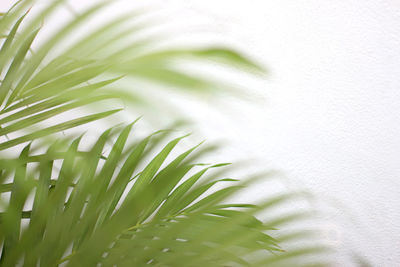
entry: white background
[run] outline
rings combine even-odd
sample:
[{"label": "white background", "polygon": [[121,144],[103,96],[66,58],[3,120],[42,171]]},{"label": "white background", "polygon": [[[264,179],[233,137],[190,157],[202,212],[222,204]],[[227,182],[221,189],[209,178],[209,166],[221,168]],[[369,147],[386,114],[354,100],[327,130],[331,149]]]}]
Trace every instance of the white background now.
[{"label": "white background", "polygon": [[[329,211],[325,218],[331,231],[339,233],[332,239],[333,243],[346,246],[365,256],[376,266],[400,266],[400,163],[400,2],[396,0],[352,0],[342,1],[320,0],[282,0],[278,1],[260,0],[247,1],[203,0],[146,1],[153,9],[167,11],[172,24],[178,24],[184,32],[212,32],[212,35],[203,34],[205,42],[225,42],[238,48],[268,67],[270,74],[266,80],[248,82],[244,100],[232,97],[221,99],[218,105],[181,103],[195,121],[201,134],[209,140],[228,140],[228,145],[219,156],[230,159],[256,158],[260,166],[282,170],[292,183],[309,189],[319,197]],[[11,1],[2,1],[0,5],[4,9]],[[70,1],[79,9],[82,1]],[[253,194],[263,194],[261,188]],[[130,1],[125,1],[123,5],[131,5]]]}]

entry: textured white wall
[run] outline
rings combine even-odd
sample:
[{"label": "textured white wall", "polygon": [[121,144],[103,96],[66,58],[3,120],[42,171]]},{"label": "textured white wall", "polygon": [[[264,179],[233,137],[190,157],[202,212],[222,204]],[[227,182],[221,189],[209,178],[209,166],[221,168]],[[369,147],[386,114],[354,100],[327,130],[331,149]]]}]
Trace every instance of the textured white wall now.
[{"label": "textured white wall", "polygon": [[[329,207],[333,201],[337,209],[332,209],[326,217],[328,229],[341,232],[332,242],[345,245],[365,256],[376,266],[400,266],[400,228],[400,128],[400,1],[359,0],[337,1],[321,0],[241,1],[189,0],[163,1],[164,8],[177,8],[182,19],[190,23],[194,14],[208,18],[213,29],[261,62],[268,65],[272,73],[268,80],[247,91],[250,101],[254,97],[260,99],[255,104],[230,98],[220,111],[224,116],[201,107],[192,113],[206,136],[230,141],[230,147],[226,150],[226,157],[256,157],[266,166],[273,166],[284,171],[294,182],[315,192]],[[343,266],[352,266],[348,261]]]},{"label": "textured white wall", "polygon": [[[223,41],[239,47],[257,60],[267,65],[271,72],[267,81],[250,81],[245,102],[229,96],[216,107],[186,102],[186,108],[197,122],[198,127],[206,138],[213,140],[223,139],[229,141],[229,147],[224,150],[220,158],[257,158],[260,165],[280,169],[296,184],[311,189],[325,204],[325,209],[333,203],[345,206],[331,209],[326,216],[327,228],[342,233],[331,241],[346,245],[366,256],[375,266],[400,266],[400,213],[400,163],[400,2],[396,0],[353,0],[341,1],[319,0],[282,0],[278,1],[258,0],[247,1],[207,0],[170,0],[166,1],[151,1],[152,6],[172,14],[170,22],[176,24],[188,33],[191,29],[214,33],[206,41]],[[72,1],[78,7],[83,1]],[[1,1],[3,6],[12,1]]]}]

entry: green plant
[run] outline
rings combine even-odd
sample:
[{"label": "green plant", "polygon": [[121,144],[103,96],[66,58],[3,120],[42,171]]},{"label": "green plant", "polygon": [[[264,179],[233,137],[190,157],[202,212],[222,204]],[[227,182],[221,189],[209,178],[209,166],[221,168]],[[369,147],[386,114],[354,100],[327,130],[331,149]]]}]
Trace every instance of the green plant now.
[{"label": "green plant", "polygon": [[[121,109],[104,110],[87,115],[81,108],[74,119],[59,118],[63,122],[51,123],[45,121],[72,110],[117,97],[134,104],[144,100],[133,92],[118,90],[113,85],[124,75],[185,89],[205,91],[219,83],[177,69],[171,62],[184,58],[196,60],[212,60],[249,71],[262,72],[262,68],[236,52],[225,48],[183,49],[153,47],[155,38],[127,41],[122,38],[128,33],[132,35],[146,28],[139,24],[121,30],[121,25],[141,14],[121,16],[103,25],[67,47],[62,43],[89,18],[108,5],[106,0],[78,15],[37,48],[31,49],[42,22],[64,3],[60,0],[50,2],[23,27],[30,6],[34,1],[27,0],[18,2],[0,18],[0,31],[3,38],[0,54],[1,83],[0,88],[0,132],[2,157],[0,161],[1,198],[0,237],[2,243],[1,266],[142,266],[146,265],[165,266],[269,266],[315,266],[318,259],[308,256],[326,252],[320,244],[284,251],[278,243],[310,237],[303,231],[282,235],[274,232],[284,224],[300,220],[306,213],[292,213],[262,221],[256,218],[257,214],[275,208],[298,196],[292,193],[271,197],[264,202],[254,205],[232,202],[232,196],[257,179],[252,178],[243,182],[223,177],[228,164],[205,165],[197,163],[210,149],[196,146],[174,157],[169,155],[183,137],[179,137],[167,142],[170,131],[165,130],[128,142],[134,123],[107,129],[89,149],[80,149],[81,136],[76,138],[53,135],[68,129],[110,116]],[[104,152],[107,143],[112,143],[110,152]],[[214,189],[215,185],[224,183],[228,185]],[[38,148],[31,149],[38,142]],[[222,169],[215,172],[210,169]]]}]

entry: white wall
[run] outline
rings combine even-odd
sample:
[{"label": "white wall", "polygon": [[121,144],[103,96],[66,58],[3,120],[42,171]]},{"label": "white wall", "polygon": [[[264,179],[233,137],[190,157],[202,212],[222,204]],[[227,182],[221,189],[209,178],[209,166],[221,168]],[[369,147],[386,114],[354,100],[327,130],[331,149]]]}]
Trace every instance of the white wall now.
[{"label": "white wall", "polygon": [[[258,158],[259,166],[274,167],[284,171],[293,183],[308,188],[318,196],[326,207],[336,205],[326,216],[327,228],[342,233],[331,242],[346,245],[366,256],[377,266],[400,266],[400,228],[400,163],[400,2],[393,0],[352,0],[342,1],[320,0],[282,0],[278,1],[258,0],[247,1],[207,0],[151,1],[153,6],[173,15],[170,22],[178,24],[186,33],[198,25],[195,31],[212,33],[207,41],[225,41],[238,47],[270,68],[270,76],[266,81],[251,81],[245,101],[231,97],[220,100],[221,105],[214,107],[184,103],[204,136],[212,140],[222,139],[230,142],[220,158]],[[78,6],[83,1],[73,1]]]},{"label": "white wall", "polygon": [[[317,194],[327,206],[337,206],[326,215],[327,227],[333,231],[340,231],[339,236],[332,238],[332,242],[350,247],[369,259],[376,266],[400,266],[400,228],[400,118],[400,1],[357,0],[339,1],[320,0],[240,1],[190,0],[163,1],[162,6],[179,10],[181,18],[189,23],[196,15],[208,18],[212,29],[270,68],[271,74],[267,81],[256,84],[257,88],[247,91],[250,101],[241,101],[230,97],[220,111],[223,116],[204,107],[192,113],[202,130],[209,139],[217,138],[230,141],[230,147],[225,150],[226,157],[257,157],[264,166],[273,166],[284,171],[296,184],[306,187]],[[252,97],[262,101],[251,102]]]},{"label": "white wall", "polygon": [[[349,220],[341,207],[327,216],[327,221],[341,221],[341,242],[366,255],[376,266],[400,266],[400,228],[400,161],[400,1],[320,1],[234,1],[190,1],[189,9],[200,6],[215,21],[222,24],[244,49],[269,66],[272,72],[269,80],[263,84],[265,104],[252,107],[245,103],[240,103],[235,118],[223,123],[215,122],[210,136],[223,131],[223,137],[231,139],[236,152],[257,156],[285,171],[287,176],[306,186],[322,198],[339,200],[348,208],[347,212],[358,220]],[[211,116],[202,121],[203,128],[207,130],[208,121],[215,118]],[[224,131],[226,126],[232,131]]]}]

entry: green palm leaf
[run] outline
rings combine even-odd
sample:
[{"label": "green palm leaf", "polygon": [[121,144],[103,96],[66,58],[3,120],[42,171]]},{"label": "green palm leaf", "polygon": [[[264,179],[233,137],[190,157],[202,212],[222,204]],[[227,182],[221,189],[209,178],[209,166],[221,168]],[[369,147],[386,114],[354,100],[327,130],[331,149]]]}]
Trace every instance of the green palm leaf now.
[{"label": "green palm leaf", "polygon": [[[229,266],[234,263],[244,266],[265,266],[264,262],[272,262],[267,266],[274,266],[282,261],[298,260],[299,256],[310,253],[325,252],[321,246],[287,253],[278,245],[279,236],[275,238],[272,228],[279,228],[287,222],[298,220],[300,216],[272,217],[264,223],[255,217],[258,212],[277,207],[284,201],[291,198],[291,194],[256,205],[230,203],[225,201],[244,188],[245,184],[232,179],[225,179],[228,185],[211,193],[207,193],[222,177],[210,178],[206,173],[212,168],[227,168],[225,163],[204,168],[195,162],[196,157],[190,158],[196,146],[169,160],[173,149],[183,137],[170,141],[150,160],[144,160],[144,153],[148,153],[154,148],[153,135],[137,141],[133,147],[125,144],[133,125],[129,125],[119,130],[111,129],[104,132],[86,154],[79,150],[81,137],[73,141],[68,148],[56,144],[40,157],[30,154],[28,145],[19,157],[11,192],[12,196],[6,210],[2,215],[1,237],[5,239],[2,260],[4,266],[14,266],[23,259],[27,267],[40,262],[41,266],[52,266],[62,263],[72,266],[140,266],[148,264],[159,266],[199,266],[205,264],[213,266]],[[112,138],[112,130],[119,134],[109,154],[103,156],[104,144]],[[28,195],[34,191],[35,195],[31,210],[23,210]],[[14,223],[23,221],[22,214],[30,221],[26,227]],[[27,164],[35,170],[26,175]],[[55,183],[51,183],[50,176],[56,172]],[[256,258],[249,257],[253,253],[260,253]],[[198,180],[211,180],[204,185]],[[17,192],[22,185],[24,194]],[[163,164],[167,159],[169,164]],[[143,165],[143,169],[136,168]],[[60,154],[62,162],[60,167]]]},{"label": "green palm leaf", "polygon": [[[196,89],[202,91],[212,88],[223,88],[224,84],[205,78],[201,78],[176,68],[172,62],[186,58],[193,60],[209,60],[248,70],[253,70],[262,73],[262,68],[236,52],[225,48],[195,48],[191,49],[161,48],[155,48],[152,39],[157,40],[157,35],[145,41],[140,38],[130,41],[120,37],[128,34],[132,36],[141,31],[146,31],[146,26],[141,22],[128,27],[128,31],[118,38],[109,32],[120,32],[121,25],[135,19],[140,13],[131,13],[114,19],[89,32],[85,38],[74,41],[69,47],[63,47],[63,41],[71,36],[89,19],[107,6],[108,1],[104,1],[77,15],[74,20],[68,22],[30,54],[30,50],[40,29],[39,21],[44,21],[61,6],[64,1],[52,1],[35,16],[28,26],[20,28],[27,15],[26,10],[32,1],[22,1],[3,16],[0,31],[7,36],[0,51],[0,69],[3,79],[0,84],[0,123],[2,136],[8,135],[10,139],[33,127],[42,129],[39,136],[44,136],[54,133],[53,128],[46,129],[46,120],[68,111],[111,99],[119,98],[137,103],[145,96],[129,91],[130,98],[126,97],[126,91],[117,90],[112,86],[123,75],[136,79],[143,79],[151,83],[159,83],[186,90]],[[6,149],[29,139],[23,138],[16,142],[0,143],[0,149]],[[76,123],[64,124],[63,130],[74,127]],[[116,52],[114,46],[123,47]],[[93,45],[97,45],[103,49],[95,49]],[[8,24],[14,25],[9,31]],[[109,79],[110,74],[116,78]],[[37,139],[38,134],[32,133]]]},{"label": "green palm leaf", "polygon": [[[0,32],[3,37],[0,53],[0,151],[11,149],[18,150],[18,145],[25,145],[18,157],[14,153],[2,154],[0,161],[0,222],[1,266],[201,266],[206,264],[210,266],[307,266],[322,258],[317,257],[310,260],[307,255],[325,255],[325,248],[319,244],[286,251],[282,244],[311,238],[304,230],[284,236],[275,230],[308,216],[304,213],[289,213],[280,217],[271,213],[267,221],[258,219],[258,214],[281,206],[284,202],[293,198],[294,194],[283,194],[256,205],[232,202],[232,198],[257,179],[252,177],[244,182],[226,177],[224,170],[229,168],[226,163],[205,166],[198,161],[209,149],[200,149],[197,145],[177,155],[174,151],[185,136],[169,140],[167,131],[156,132],[145,138],[136,138],[133,143],[128,141],[134,124],[106,129],[90,149],[80,149],[83,135],[72,140],[68,137],[44,139],[59,132],[113,115],[121,109],[103,109],[93,113],[80,109],[111,99],[129,100],[133,104],[139,103],[145,97],[137,92],[116,89],[119,80],[126,78],[141,80],[188,91],[206,92],[212,88],[230,89],[226,82],[209,79],[180,69],[173,63],[181,60],[210,61],[235,68],[241,71],[263,74],[265,70],[239,53],[223,47],[193,48],[157,47],[158,35],[128,41],[124,35],[137,36],[148,29],[150,23],[134,21],[142,12],[131,13],[111,20],[93,30],[88,30],[86,36],[65,47],[64,43],[91,18],[107,6],[108,1],[101,1],[62,26],[41,45],[35,46],[37,36],[43,28],[40,24],[62,7],[63,0],[51,1],[26,24],[23,23],[29,15],[28,10],[35,1],[20,1],[0,17]],[[58,117],[74,108],[80,111],[72,118]],[[31,142],[40,143],[45,152],[36,152],[31,146]],[[112,144],[111,152],[106,153],[105,144]],[[56,116],[60,119],[55,123],[46,122]],[[123,28],[131,20],[134,24]]]}]

